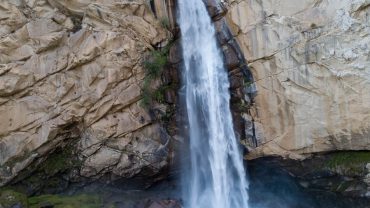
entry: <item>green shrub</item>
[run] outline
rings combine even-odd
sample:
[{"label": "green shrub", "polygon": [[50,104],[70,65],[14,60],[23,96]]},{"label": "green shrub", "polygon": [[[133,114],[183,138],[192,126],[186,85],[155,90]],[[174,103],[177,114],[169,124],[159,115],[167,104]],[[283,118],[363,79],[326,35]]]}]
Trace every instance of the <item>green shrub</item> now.
[{"label": "green shrub", "polygon": [[368,151],[360,151],[356,152],[342,152],[334,153],[325,164],[325,167],[329,168],[329,169],[340,173],[346,175],[362,175],[366,173],[365,167],[367,163],[370,163],[370,152]]},{"label": "green shrub", "polygon": [[155,101],[160,102],[160,103],[164,101],[164,94],[161,86],[157,88],[153,88],[151,87],[154,82],[160,78],[167,64],[168,60],[169,49],[171,44],[166,45],[168,46],[160,50],[155,50],[151,51],[149,55],[145,59],[143,62],[143,67],[145,72],[145,76],[142,91],[142,99],[141,103],[143,107],[147,107],[151,105]]},{"label": "green shrub", "polygon": [[7,208],[16,207],[17,205],[25,208],[29,206],[28,205],[27,196],[21,193],[8,189],[0,189],[0,207]]},{"label": "green shrub", "polygon": [[170,23],[168,18],[164,17],[165,18],[160,19],[160,23],[162,27],[168,30],[170,29]]},{"label": "green shrub", "polygon": [[152,51],[148,57],[146,59],[143,64],[144,64],[144,67],[146,75],[150,79],[158,78],[162,73],[165,65],[167,64],[167,55],[168,55],[166,51]]}]

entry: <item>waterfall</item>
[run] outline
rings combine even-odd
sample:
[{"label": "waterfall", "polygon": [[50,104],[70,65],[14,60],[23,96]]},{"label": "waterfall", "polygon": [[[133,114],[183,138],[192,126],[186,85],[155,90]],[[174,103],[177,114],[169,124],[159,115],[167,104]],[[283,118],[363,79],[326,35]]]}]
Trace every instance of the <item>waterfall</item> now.
[{"label": "waterfall", "polygon": [[248,183],[244,169],[242,155],[239,150],[237,140],[234,133],[230,107],[230,99],[228,75],[225,69],[221,53],[218,48],[215,36],[215,31],[210,17],[202,0],[179,0],[179,22],[181,30],[184,65],[183,77],[184,91],[188,121],[188,128],[190,140],[189,149],[190,158],[189,165],[186,169],[183,179],[184,183],[184,204],[186,208],[248,208]]}]

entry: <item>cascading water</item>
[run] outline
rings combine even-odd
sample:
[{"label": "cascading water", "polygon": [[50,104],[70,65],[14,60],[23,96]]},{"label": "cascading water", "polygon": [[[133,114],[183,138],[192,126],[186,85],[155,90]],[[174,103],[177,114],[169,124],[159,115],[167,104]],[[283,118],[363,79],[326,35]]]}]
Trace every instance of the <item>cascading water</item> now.
[{"label": "cascading water", "polygon": [[184,202],[186,208],[248,208],[248,183],[243,165],[243,161],[234,132],[229,103],[230,99],[228,75],[225,69],[222,56],[217,46],[215,31],[205,5],[202,0],[179,0],[179,22],[181,30],[184,64],[183,80],[185,87],[185,97],[188,120],[190,141],[190,164],[184,175]]}]

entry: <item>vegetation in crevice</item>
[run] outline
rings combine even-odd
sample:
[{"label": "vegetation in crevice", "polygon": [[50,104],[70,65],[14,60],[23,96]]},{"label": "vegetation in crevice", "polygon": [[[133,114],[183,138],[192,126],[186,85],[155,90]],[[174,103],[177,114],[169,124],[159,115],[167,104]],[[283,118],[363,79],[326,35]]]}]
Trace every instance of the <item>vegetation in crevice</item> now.
[{"label": "vegetation in crevice", "polygon": [[[58,208],[98,208],[102,207],[107,204],[103,202],[102,198],[96,195],[90,194],[82,194],[70,196],[64,195],[45,195],[28,197],[24,194],[11,189],[7,189],[3,188],[4,189],[0,189],[0,207],[5,208],[15,208],[13,207],[32,208],[49,207]],[[116,207],[112,204],[108,203],[108,207]]]},{"label": "vegetation in crevice", "polygon": [[162,27],[168,30],[172,29],[171,28],[170,22],[168,18],[166,17],[164,17],[160,19],[160,23]]},{"label": "vegetation in crevice", "polygon": [[52,193],[59,192],[68,187],[69,183],[67,178],[69,178],[69,174],[72,170],[81,168],[81,161],[77,157],[75,153],[75,143],[71,141],[71,143],[58,147],[54,150],[49,155],[46,159],[39,159],[34,162],[25,170],[20,173],[12,182],[9,186],[17,190],[24,192],[28,194],[33,194]]},{"label": "vegetation in crevice", "polygon": [[145,76],[142,89],[142,98],[141,105],[146,108],[153,104],[155,101],[159,103],[164,103],[164,94],[165,86],[161,84],[156,87],[152,87],[158,85],[156,82],[159,82],[164,70],[168,63],[169,50],[172,44],[173,43],[169,43],[166,47],[162,48],[159,50],[154,50],[149,53],[143,62],[143,67],[145,72]]},{"label": "vegetation in crevice", "polygon": [[325,162],[324,167],[331,170],[335,172],[339,172],[345,175],[361,175],[365,174],[366,170],[366,164],[370,162],[370,151],[350,151],[346,152],[338,152],[331,155],[329,159]]},{"label": "vegetation in crevice", "polygon": [[245,81],[243,84],[244,87],[251,87],[254,83],[254,81]]},{"label": "vegetation in crevice", "polygon": [[332,192],[344,192],[349,188],[355,184],[356,184],[356,181],[341,181],[337,183],[333,183],[333,187],[331,189]]}]

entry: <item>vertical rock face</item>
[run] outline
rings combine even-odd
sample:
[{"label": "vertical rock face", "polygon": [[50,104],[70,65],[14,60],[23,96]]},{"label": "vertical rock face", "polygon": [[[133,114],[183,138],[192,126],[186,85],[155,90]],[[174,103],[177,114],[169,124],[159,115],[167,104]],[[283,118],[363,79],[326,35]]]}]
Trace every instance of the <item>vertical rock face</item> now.
[{"label": "vertical rock face", "polygon": [[[56,172],[64,170],[63,166],[78,167],[68,175],[69,180],[77,181],[87,178],[97,179],[107,175],[109,179],[130,178],[138,175],[153,176],[167,166],[170,154],[168,134],[150,113],[140,105],[145,74],[141,64],[145,53],[157,46],[162,46],[172,37],[164,28],[175,27],[175,0],[134,0],[0,0],[0,185],[24,179],[28,173],[41,167],[43,172]],[[218,39],[230,74],[234,122],[239,138],[244,139],[252,158],[267,155],[278,155],[300,158],[308,153],[336,150],[370,150],[370,144],[370,20],[370,4],[369,0],[344,1],[290,0],[230,0],[224,1],[204,0],[216,26]],[[168,85],[179,83],[177,70],[181,64],[180,45],[175,43],[169,53],[171,70],[165,71],[163,82]],[[166,89],[164,97],[167,103],[176,104],[176,91]],[[62,152],[70,154],[71,161],[60,160],[56,154]],[[163,112],[174,111],[161,105],[158,111]],[[54,164],[47,168],[44,163],[49,160],[46,164]]]},{"label": "vertical rock face", "polygon": [[19,0],[14,1],[0,0],[0,186],[10,181],[21,172],[43,162],[52,153],[58,148],[74,147],[73,155],[79,159],[81,168],[74,176],[98,178],[107,173],[125,177],[132,177],[146,170],[144,174],[151,175],[157,173],[167,165],[168,153],[168,135],[140,105],[142,84],[145,74],[141,65],[143,54],[169,38],[169,34],[155,18],[146,1],[140,0],[133,1],[109,0],[98,1],[92,0]]},{"label": "vertical rock face", "polygon": [[370,150],[370,144],[370,20],[370,2],[366,0],[321,1],[311,0],[296,1],[292,0],[281,1],[277,0],[228,0],[227,5],[228,9],[227,18],[229,25],[241,48],[248,60],[248,64],[254,76],[258,91],[254,107],[251,111],[258,143],[258,147],[251,151],[250,157],[257,157],[265,155],[279,155],[299,158],[308,153],[337,150]]}]

